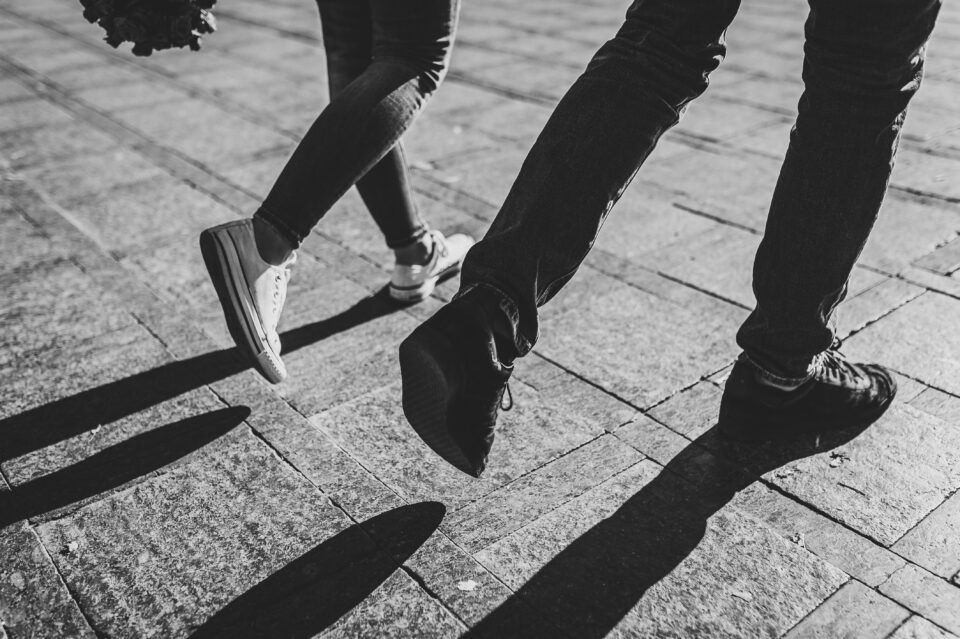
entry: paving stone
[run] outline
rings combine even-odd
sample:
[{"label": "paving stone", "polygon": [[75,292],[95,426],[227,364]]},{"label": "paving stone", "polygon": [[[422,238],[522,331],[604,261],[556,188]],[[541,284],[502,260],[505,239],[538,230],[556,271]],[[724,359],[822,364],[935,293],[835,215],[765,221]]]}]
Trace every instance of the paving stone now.
[{"label": "paving stone", "polygon": [[925,388],[925,390],[910,401],[911,405],[919,409],[936,416],[949,423],[957,423],[960,419],[960,397],[954,396],[932,388]]},{"label": "paving stone", "polygon": [[897,631],[890,635],[889,639],[954,639],[957,635],[946,631],[920,616],[914,615],[909,618]]},{"label": "paving stone", "polygon": [[775,112],[749,105],[732,103],[713,98],[711,93],[690,104],[677,125],[677,131],[700,138],[716,141],[721,141],[737,136],[742,133],[781,120],[781,115]]},{"label": "paving stone", "polygon": [[647,289],[629,286],[585,269],[561,293],[545,311],[538,349],[544,355],[640,407],[649,406],[692,384],[707,370],[718,369],[737,356],[733,336],[744,311],[658,277],[650,276]]},{"label": "paving stone", "polygon": [[3,207],[0,216],[0,271],[4,274],[25,267],[29,267],[44,260],[55,260],[64,256],[63,250],[55,246],[47,235],[41,230],[26,220],[18,213]]},{"label": "paving stone", "polygon": [[[895,403],[883,418],[854,439],[838,447],[806,456],[788,466],[764,473],[767,480],[863,534],[886,546],[892,545],[960,486],[960,468],[952,442],[960,436],[945,422],[905,405]],[[758,459],[775,452],[771,445],[757,450]]]},{"label": "paving stone", "polygon": [[[837,335],[844,337],[889,313],[923,293],[924,289],[899,279],[883,279],[880,283],[857,295],[850,297],[839,306],[836,313],[837,321]],[[863,268],[858,271],[866,272]]]},{"label": "paving stone", "polygon": [[290,157],[290,151],[283,149],[275,152],[259,155],[255,159],[240,163],[225,169],[221,173],[228,181],[260,199],[265,199]]},{"label": "paving stone", "polygon": [[503,97],[494,91],[465,82],[453,76],[447,80],[432,98],[426,111],[428,117],[439,118],[455,117],[465,112],[480,112],[502,102]]},{"label": "paving stone", "polygon": [[469,77],[483,84],[517,92],[530,97],[551,101],[559,100],[583,71],[578,68],[525,60],[470,71]]},{"label": "paving stone", "polygon": [[941,246],[914,262],[916,266],[947,275],[960,269],[960,239],[955,238]]},{"label": "paving stone", "polygon": [[141,81],[119,86],[97,87],[75,91],[74,96],[80,100],[98,109],[109,112],[138,107],[142,107],[184,99],[189,96],[185,91],[157,81]]},{"label": "paving stone", "polygon": [[960,159],[949,158],[931,154],[925,154],[905,149],[898,153],[891,180],[893,186],[938,196],[956,201],[960,196],[960,186],[956,185],[956,178],[960,173]]},{"label": "paving stone", "polygon": [[372,635],[387,637],[457,637],[464,631],[463,625],[435,599],[418,587],[415,581],[403,572],[393,574],[381,587],[320,636],[327,637],[367,636]]},{"label": "paving stone", "polygon": [[[867,585],[877,587],[906,563],[901,557],[878,545],[837,522],[822,515],[775,490],[758,483],[754,483],[736,495],[731,502],[733,506],[767,524],[792,543],[796,543]],[[774,476],[796,472],[788,466],[773,472]]]},{"label": "paving stone", "polygon": [[0,277],[0,284],[8,296],[0,305],[0,321],[10,326],[0,340],[5,350],[0,355],[0,366],[8,367],[20,359],[20,365],[26,364],[23,360],[43,351],[61,348],[69,344],[135,325],[135,320],[128,314],[115,294],[103,292],[70,261],[45,262],[27,271]]},{"label": "paving stone", "polygon": [[960,633],[960,588],[943,581],[920,568],[908,564],[879,587],[881,592],[954,634]]},{"label": "paving stone", "polygon": [[23,83],[13,79],[2,79],[0,82],[0,102],[4,102],[32,98],[36,95]]},{"label": "paving stone", "polygon": [[726,150],[702,149],[696,151],[646,163],[636,177],[644,183],[652,182],[679,196],[677,201],[685,206],[758,231],[763,229],[779,170],[779,161],[753,154],[734,154]]},{"label": "paving stone", "polygon": [[430,171],[441,169],[456,158],[473,155],[483,152],[493,152],[508,145],[501,139],[495,138],[496,132],[488,133],[468,127],[454,120],[431,118],[433,111],[429,110],[427,115],[419,117],[402,138],[406,156],[410,166],[419,171]]},{"label": "paving stone", "polygon": [[106,499],[87,506],[68,517],[38,527],[46,547],[53,549],[58,567],[92,622],[105,634],[181,636],[276,569],[347,527],[351,522],[250,433],[239,431],[222,439],[187,464]]},{"label": "paving stone", "polygon": [[878,219],[859,262],[895,274],[917,259],[925,255],[955,236],[960,228],[960,213],[953,208],[930,201],[903,198],[897,191],[890,191],[881,208]]},{"label": "paving stone", "polygon": [[16,131],[23,128],[71,122],[71,116],[67,112],[45,100],[39,99],[30,99],[0,104],[0,132]]},{"label": "paving stone", "polygon": [[722,392],[713,384],[706,382],[700,382],[669,398],[649,411],[649,416],[666,425],[674,431],[690,439],[695,439],[716,424]]},{"label": "paving stone", "polygon": [[957,533],[960,528],[960,493],[956,493],[948,499],[897,542],[892,548],[911,561],[948,580],[960,571],[960,537]]},{"label": "paving stone", "polygon": [[635,636],[672,636],[741,634],[747,627],[773,637],[780,634],[826,598],[846,579],[844,575],[733,510],[705,516],[676,503],[673,511],[654,508],[660,499],[670,500],[672,479],[639,472],[644,462],[627,471],[478,554],[478,559],[527,600],[575,634],[603,635],[614,626],[621,634]]},{"label": "paving stone", "polygon": [[954,329],[955,323],[948,318],[960,318],[960,301],[935,293],[926,293],[909,302],[880,321],[866,328],[846,343],[848,355],[864,361],[876,361],[893,365],[895,369],[931,385],[955,394],[960,394],[960,335]]},{"label": "paving stone", "polygon": [[60,161],[93,152],[94,153],[118,148],[117,142],[112,138],[87,125],[75,123],[13,130],[0,135],[0,153],[12,169],[19,170],[35,167],[44,163]]},{"label": "paving stone", "polygon": [[747,77],[724,86],[710,88],[712,95],[721,96],[727,100],[743,102],[777,110],[792,115],[796,112],[799,99],[803,91],[803,85],[799,77],[767,78]]},{"label": "paving stone", "polygon": [[512,385],[515,407],[499,419],[496,439],[484,476],[479,481],[450,466],[413,435],[402,413],[399,384],[394,384],[317,415],[310,420],[333,439],[356,460],[407,500],[440,499],[454,511],[595,438],[600,429],[581,418],[572,418],[541,402],[532,388],[519,383]]},{"label": "paving stone", "polygon": [[511,188],[526,154],[525,152],[518,149],[508,149],[503,151],[481,157],[468,157],[452,162],[438,171],[431,172],[430,178],[449,187],[472,195],[487,203],[499,207]]},{"label": "paving stone", "polygon": [[12,530],[0,533],[0,553],[4,558],[0,571],[0,636],[14,638],[20,636],[42,638],[78,637],[93,638],[97,636],[85,620],[80,610],[61,580],[48,554],[41,544],[34,530],[24,525]]},{"label": "paving stone", "polygon": [[137,152],[116,147],[107,149],[100,153],[78,156],[58,162],[52,162],[24,172],[25,176],[41,190],[47,193],[59,202],[70,200],[106,191],[116,186],[132,183],[147,179],[159,179],[167,174],[156,165]]},{"label": "paving stone", "polygon": [[110,249],[135,253],[139,247],[151,248],[172,236],[180,236],[180,242],[188,239],[196,251],[196,238],[203,229],[235,219],[235,213],[223,204],[185,182],[172,176],[165,175],[66,201],[63,205],[83,222],[88,232],[100,243]]},{"label": "paving stone", "polygon": [[627,189],[606,220],[595,245],[595,249],[604,250],[631,261],[648,266],[657,266],[651,256],[659,249],[665,252],[668,248],[686,246],[689,240],[717,225],[713,220],[687,212],[674,206],[674,197],[651,185],[636,182]]},{"label": "paving stone", "polygon": [[215,170],[225,169],[253,158],[258,154],[289,146],[289,138],[275,131],[248,121],[220,107],[199,99],[189,99],[122,111],[116,114],[118,120],[142,133],[160,145],[175,150]]},{"label": "paving stone", "polygon": [[469,552],[475,553],[569,500],[642,460],[643,456],[613,436],[605,435],[585,445],[457,511],[445,520],[444,529],[455,543]]},{"label": "paving stone", "polygon": [[900,626],[910,614],[907,610],[871,589],[855,581],[846,584],[818,608],[784,636],[788,638],[801,637],[875,637],[886,636]]},{"label": "paving stone", "polygon": [[93,87],[114,86],[123,86],[132,84],[143,80],[143,73],[111,62],[106,64],[62,69],[46,73],[47,78],[51,80],[59,87],[67,91],[81,90]]}]

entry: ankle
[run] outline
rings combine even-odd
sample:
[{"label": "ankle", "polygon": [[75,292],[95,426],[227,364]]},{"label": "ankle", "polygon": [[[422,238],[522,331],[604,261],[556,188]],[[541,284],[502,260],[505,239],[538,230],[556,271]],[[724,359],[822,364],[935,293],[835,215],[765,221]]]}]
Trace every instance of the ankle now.
[{"label": "ankle", "polygon": [[257,216],[253,216],[254,239],[261,258],[271,265],[278,266],[289,260],[296,247],[291,244],[273,225]]},{"label": "ankle", "polygon": [[428,264],[433,254],[433,238],[429,233],[425,233],[421,238],[405,246],[394,249],[395,258],[398,265],[411,266],[417,265],[422,266]]}]

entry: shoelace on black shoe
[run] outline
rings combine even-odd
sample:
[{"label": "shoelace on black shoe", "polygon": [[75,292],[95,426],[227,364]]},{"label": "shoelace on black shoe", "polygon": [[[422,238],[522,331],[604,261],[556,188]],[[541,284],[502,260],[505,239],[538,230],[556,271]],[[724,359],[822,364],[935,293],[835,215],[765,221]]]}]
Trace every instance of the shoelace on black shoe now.
[{"label": "shoelace on black shoe", "polygon": [[862,371],[856,366],[850,363],[844,354],[839,350],[842,346],[842,341],[836,337],[829,348],[821,354],[821,374],[826,377],[836,381],[841,385],[847,385],[848,382],[856,383],[856,380],[862,379],[864,375]]},{"label": "shoelace on black shoe", "polygon": [[[514,404],[510,387],[508,382],[505,387],[505,391],[501,398],[500,405],[500,409],[506,412],[512,410]],[[510,403],[506,404],[504,402],[504,397],[508,397]]]}]

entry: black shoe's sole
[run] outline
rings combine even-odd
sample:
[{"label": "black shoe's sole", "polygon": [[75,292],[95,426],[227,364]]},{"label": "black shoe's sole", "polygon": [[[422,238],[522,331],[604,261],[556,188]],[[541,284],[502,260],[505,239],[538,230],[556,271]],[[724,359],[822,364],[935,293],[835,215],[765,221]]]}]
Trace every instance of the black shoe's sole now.
[{"label": "black shoe's sole", "polygon": [[459,444],[453,439],[448,419],[449,409],[455,390],[454,377],[457,373],[458,365],[452,358],[452,345],[444,338],[428,327],[420,326],[400,344],[399,353],[402,381],[402,405],[405,416],[419,437],[436,453],[454,467],[474,477],[479,477],[479,472],[468,460]]},{"label": "black shoe's sole", "polygon": [[[279,367],[270,361],[270,354],[266,352],[261,343],[256,326],[251,326],[242,309],[242,292],[234,283],[228,273],[228,247],[222,246],[220,240],[212,231],[208,230],[200,234],[200,249],[206,267],[219,299],[230,335],[235,343],[257,371],[270,382],[275,384],[284,380],[286,376],[281,363]],[[247,299],[248,305],[253,303]]]},{"label": "black shoe's sole", "polygon": [[781,441],[804,435],[823,434],[857,428],[864,428],[876,421],[887,411],[896,394],[895,381],[889,395],[883,403],[851,420],[826,417],[815,420],[809,417],[799,417],[771,410],[766,410],[744,400],[732,398],[725,394],[721,401],[718,426],[721,434],[728,439],[747,442]]}]

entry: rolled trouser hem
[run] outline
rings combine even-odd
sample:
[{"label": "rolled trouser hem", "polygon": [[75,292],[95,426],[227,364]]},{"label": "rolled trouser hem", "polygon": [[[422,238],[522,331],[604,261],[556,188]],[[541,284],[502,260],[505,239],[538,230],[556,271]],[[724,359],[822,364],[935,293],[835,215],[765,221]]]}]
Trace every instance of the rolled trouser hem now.
[{"label": "rolled trouser hem", "polygon": [[773,372],[761,364],[754,358],[745,351],[740,354],[740,359],[750,364],[755,370],[757,375],[761,380],[769,382],[777,386],[785,386],[789,387],[798,386],[806,382],[814,375],[816,357],[809,365],[805,374],[801,376],[794,377],[781,375]]},{"label": "rolled trouser hem", "polygon": [[387,247],[394,250],[408,247],[422,239],[431,229],[425,224],[421,224],[419,228],[402,240],[395,240],[387,239],[386,241]]},{"label": "rolled trouser hem", "polygon": [[485,282],[481,282],[464,285],[453,298],[456,299],[474,290],[481,289],[493,295],[505,317],[511,329],[513,345],[516,350],[517,357],[523,357],[533,349],[534,341],[525,337],[519,330],[519,313],[518,306],[508,294],[496,286]]},{"label": "rolled trouser hem", "polygon": [[303,234],[287,224],[284,220],[263,205],[261,205],[254,216],[266,222],[272,227],[295,248],[299,248],[309,233]]}]

